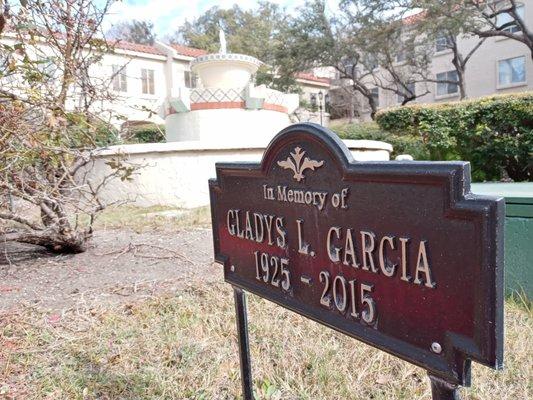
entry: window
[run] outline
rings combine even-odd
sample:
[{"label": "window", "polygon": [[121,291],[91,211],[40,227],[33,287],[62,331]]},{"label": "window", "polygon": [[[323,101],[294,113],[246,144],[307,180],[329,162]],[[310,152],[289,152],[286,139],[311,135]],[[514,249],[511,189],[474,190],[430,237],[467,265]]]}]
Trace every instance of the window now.
[{"label": "window", "polygon": [[58,70],[56,66],[54,57],[48,57],[42,54],[39,54],[34,61],[34,65],[37,70],[43,75],[42,78],[44,80],[50,80],[56,77]]},{"label": "window", "polygon": [[[521,31],[521,29],[516,23],[514,18],[508,13],[497,14],[496,21],[496,25],[499,27],[504,27],[500,30],[512,33],[516,33]],[[516,6],[516,11],[520,18],[524,19],[524,5],[522,4]]]},{"label": "window", "polygon": [[318,98],[316,93],[310,93],[310,101],[311,109],[313,112],[317,110],[317,100]]},{"label": "window", "polygon": [[379,66],[378,61],[374,55],[368,55],[364,58],[363,63],[363,65],[367,71],[372,71],[378,67]]},{"label": "window", "polygon": [[396,55],[396,62],[402,62],[406,60],[406,54],[405,50],[400,50]]},{"label": "window", "polygon": [[369,91],[371,91],[371,96],[374,100],[376,107],[379,107],[379,88],[375,87],[377,88],[373,88]]},{"label": "window", "polygon": [[141,69],[142,92],[144,94],[155,94],[154,75],[154,70],[148,69]]},{"label": "window", "polygon": [[113,76],[113,90],[123,92],[127,92],[127,82],[126,67],[124,66],[114,65],[112,66]]},{"label": "window", "polygon": [[459,89],[458,84],[458,77],[457,71],[449,71],[437,74],[436,76],[437,84],[437,96],[443,96],[451,94],[457,94]]},{"label": "window", "polygon": [[452,46],[452,38],[446,35],[442,35],[436,38],[435,47],[436,52],[441,52],[451,48]]},{"label": "window", "polygon": [[354,64],[345,64],[344,67],[345,74],[349,76],[357,77],[357,68],[354,68]]},{"label": "window", "polygon": [[525,55],[520,57],[512,58],[498,61],[498,85],[508,85],[516,83],[522,83],[526,82],[525,59]]},{"label": "window", "polygon": [[184,75],[185,87],[190,88],[196,88],[197,86],[197,78],[196,74],[195,74],[190,71],[184,71]]},{"label": "window", "polygon": [[398,103],[402,103],[406,97],[411,97],[411,96],[416,94],[416,90],[415,83],[407,83],[406,88],[401,87],[399,90],[402,92],[397,95],[397,101]]},{"label": "window", "polygon": [[351,76],[357,76],[358,70],[358,66],[360,61],[362,61],[358,59],[346,58],[341,60],[340,67],[341,71],[346,75]]}]

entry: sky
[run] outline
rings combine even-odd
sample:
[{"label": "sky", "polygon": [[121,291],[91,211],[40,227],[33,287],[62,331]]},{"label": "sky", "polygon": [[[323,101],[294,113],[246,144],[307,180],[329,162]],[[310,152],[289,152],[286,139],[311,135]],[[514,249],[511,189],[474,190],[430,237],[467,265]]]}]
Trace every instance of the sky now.
[{"label": "sky", "polygon": [[[136,19],[139,20],[147,20],[153,22],[157,34],[160,39],[172,34],[186,19],[191,20],[199,16],[213,6],[217,6],[221,8],[231,8],[235,3],[244,9],[253,8],[258,4],[258,0],[144,0],[123,0],[117,2],[112,5],[104,27],[105,31],[119,21]],[[295,11],[298,7],[304,4],[304,0],[270,0],[271,2],[276,3],[287,8],[289,12]],[[337,1],[332,0],[328,0],[333,8]]]}]

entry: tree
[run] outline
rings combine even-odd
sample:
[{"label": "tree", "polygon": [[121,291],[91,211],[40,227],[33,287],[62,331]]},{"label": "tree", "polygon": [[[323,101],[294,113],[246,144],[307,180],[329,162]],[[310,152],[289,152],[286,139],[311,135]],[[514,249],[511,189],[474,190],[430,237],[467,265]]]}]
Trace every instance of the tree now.
[{"label": "tree", "polygon": [[351,11],[349,2],[343,2],[343,8],[348,17],[349,26],[358,26],[356,33],[362,54],[371,59],[376,68],[371,69],[373,82],[375,86],[402,99],[400,103],[404,105],[430,92],[426,87],[422,90],[416,90],[415,83],[425,83],[429,68],[430,60],[430,52],[427,47],[418,45],[417,37],[413,34],[414,28],[402,18],[391,18],[373,9],[369,12],[358,4],[355,14]]},{"label": "tree", "polygon": [[[484,42],[486,38],[479,38],[470,48],[465,51],[458,46],[457,38],[461,37],[474,36],[472,32],[472,9],[464,8],[459,0],[398,0],[394,1],[386,0],[369,0],[349,1],[345,0],[344,3],[357,3],[357,9],[360,16],[359,21],[371,20],[384,21],[386,25],[392,26],[403,21],[409,21],[406,33],[402,38],[403,43],[411,43],[411,50],[422,55],[421,61],[424,67],[418,70],[420,76],[414,82],[435,82],[456,85],[459,89],[461,99],[466,98],[466,82],[465,78],[467,63]],[[456,74],[455,78],[437,79],[429,74],[429,68],[433,54],[437,51],[444,51],[449,50],[452,55],[452,61]],[[386,32],[386,27],[382,27],[382,31]],[[410,19],[405,17],[411,15]]]},{"label": "tree", "polygon": [[361,0],[368,7],[376,6],[384,10],[390,15],[403,15],[410,14],[416,11],[425,10],[428,17],[427,22],[445,24],[448,29],[452,27],[453,32],[460,32],[466,35],[470,34],[475,35],[482,39],[492,37],[504,37],[518,41],[528,46],[533,58],[533,29],[525,22],[523,4],[516,0],[376,0]]},{"label": "tree", "polygon": [[245,10],[236,5],[229,9],[222,9],[216,6],[209,9],[202,15],[191,21],[186,21],[173,35],[168,38],[172,43],[180,43],[212,52],[217,52],[219,48],[219,32],[221,28],[225,31],[228,43],[228,50],[235,53],[241,53],[253,56],[268,64],[273,61],[273,54],[276,47],[282,43],[277,42],[276,34],[282,27],[286,18],[284,10],[274,3],[261,1],[256,9]]},{"label": "tree", "polygon": [[[458,46],[458,37],[464,37],[473,36],[469,29],[470,23],[470,14],[457,10],[457,5],[452,2],[429,0],[421,0],[414,3],[407,2],[403,12],[413,13],[420,9],[424,10],[415,15],[409,35],[414,46],[420,49],[424,49],[423,53],[427,54],[428,64],[436,51],[444,51],[449,50],[452,56],[452,61],[456,74],[456,79],[440,79],[427,75],[421,78],[421,81],[445,83],[458,86],[461,100],[466,98],[466,81],[465,77],[467,64],[473,55],[481,46],[486,38],[479,38],[469,49],[463,50]],[[383,12],[390,13],[388,0],[378,0],[372,3],[373,10],[377,7]],[[402,15],[392,17],[397,19]]]},{"label": "tree", "polygon": [[171,43],[179,43],[213,52],[219,52],[219,32],[221,28],[225,31],[228,42],[228,51],[254,56],[265,64],[258,70],[256,82],[260,84],[266,84],[279,90],[298,90],[293,76],[280,75],[278,72],[280,59],[277,55],[278,50],[284,46],[284,37],[281,33],[284,29],[288,17],[284,9],[276,4],[265,1],[261,1],[255,9],[243,9],[236,5],[229,9],[222,9],[216,6],[209,9],[202,15],[191,21],[186,21],[174,34],[167,38]]},{"label": "tree", "polygon": [[[452,63],[457,73],[457,82],[462,100],[466,97],[466,85],[465,76],[467,63],[488,37],[507,37],[521,42],[527,45],[533,53],[533,33],[529,31],[517,7],[515,0],[490,1],[428,0],[418,0],[410,4],[406,2],[406,8],[413,10],[422,7],[424,16],[417,21],[418,34],[424,35],[426,41],[432,47],[437,41],[442,48],[451,50],[452,56]],[[462,53],[457,44],[457,37],[477,37],[478,39],[471,48]],[[504,15],[506,22],[499,23]],[[445,81],[450,84],[454,81]]]},{"label": "tree", "polygon": [[[525,21],[523,12],[524,8],[515,0],[488,1],[470,0],[466,1],[468,7],[462,11],[471,15],[472,19],[470,28],[472,32],[482,38],[495,37],[506,37],[524,43],[529,49],[533,59],[533,32],[532,27],[528,26]],[[499,22],[502,18],[506,21],[500,24]]]},{"label": "tree", "polygon": [[[328,16],[324,0],[315,0],[300,8],[298,15],[290,20],[283,34],[285,39],[284,46],[278,49],[277,56],[284,62],[278,62],[281,67],[281,76],[320,66],[332,66],[337,70],[339,78],[343,83],[349,83],[353,92],[363,97],[370,109],[370,114],[373,119],[378,109],[378,103],[375,94],[376,87],[403,97],[404,104],[424,94],[415,92],[411,83],[422,74],[427,67],[427,58],[413,47],[409,50],[410,43],[402,40],[403,27],[401,22],[375,18],[367,14],[362,14],[358,2],[343,1],[340,5],[340,12],[332,17]],[[403,50],[407,56],[402,63],[396,63],[396,57]],[[342,96],[348,92],[344,90]],[[334,98],[331,103],[336,103]]]},{"label": "tree", "polygon": [[0,71],[0,186],[0,240],[22,242],[40,245],[57,252],[84,252],[87,240],[91,237],[95,216],[107,206],[98,196],[101,189],[115,178],[128,179],[133,170],[119,160],[110,161],[112,172],[101,181],[95,182],[86,179],[87,173],[94,159],[94,149],[113,140],[114,132],[102,117],[106,111],[96,105],[114,100],[107,89],[111,81],[91,77],[88,70],[100,61],[105,53],[112,50],[102,37],[101,24],[110,2],[105,3],[100,9],[92,0],[28,0],[13,8],[14,14],[9,16],[10,31],[6,32],[0,46],[5,59]]},{"label": "tree", "polygon": [[131,21],[127,21],[121,22],[113,26],[106,34],[109,39],[122,40],[140,44],[153,45],[157,35],[154,32],[154,26],[152,22],[140,20],[133,20]]}]

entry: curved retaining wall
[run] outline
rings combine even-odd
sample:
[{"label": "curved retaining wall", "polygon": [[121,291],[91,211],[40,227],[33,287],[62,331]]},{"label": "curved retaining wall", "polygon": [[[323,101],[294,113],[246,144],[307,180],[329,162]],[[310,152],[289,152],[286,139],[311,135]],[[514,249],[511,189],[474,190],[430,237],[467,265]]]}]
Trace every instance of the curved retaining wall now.
[{"label": "curved retaining wall", "polygon": [[[157,205],[163,205],[188,208],[209,205],[208,179],[215,176],[215,162],[235,162],[250,161],[259,162],[265,149],[264,145],[238,146],[232,143],[222,144],[208,144],[195,141],[177,142],[115,146],[97,151],[95,163],[87,176],[96,183],[109,173],[108,163],[111,159],[121,157],[129,164],[139,166],[131,181],[114,180],[108,184],[101,195],[103,202],[127,201],[142,207]],[[360,140],[346,140],[345,142],[357,161],[383,161],[388,160],[393,146],[383,142]]]}]

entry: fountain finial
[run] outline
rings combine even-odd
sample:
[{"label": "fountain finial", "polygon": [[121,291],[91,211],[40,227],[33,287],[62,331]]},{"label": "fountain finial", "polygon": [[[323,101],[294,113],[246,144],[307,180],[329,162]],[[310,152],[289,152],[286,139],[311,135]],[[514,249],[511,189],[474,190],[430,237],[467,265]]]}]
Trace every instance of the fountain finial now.
[{"label": "fountain finial", "polygon": [[226,54],[227,52],[227,45],[226,40],[225,33],[222,28],[223,27],[220,27],[219,34],[220,45],[220,49],[219,52],[223,54]]}]

